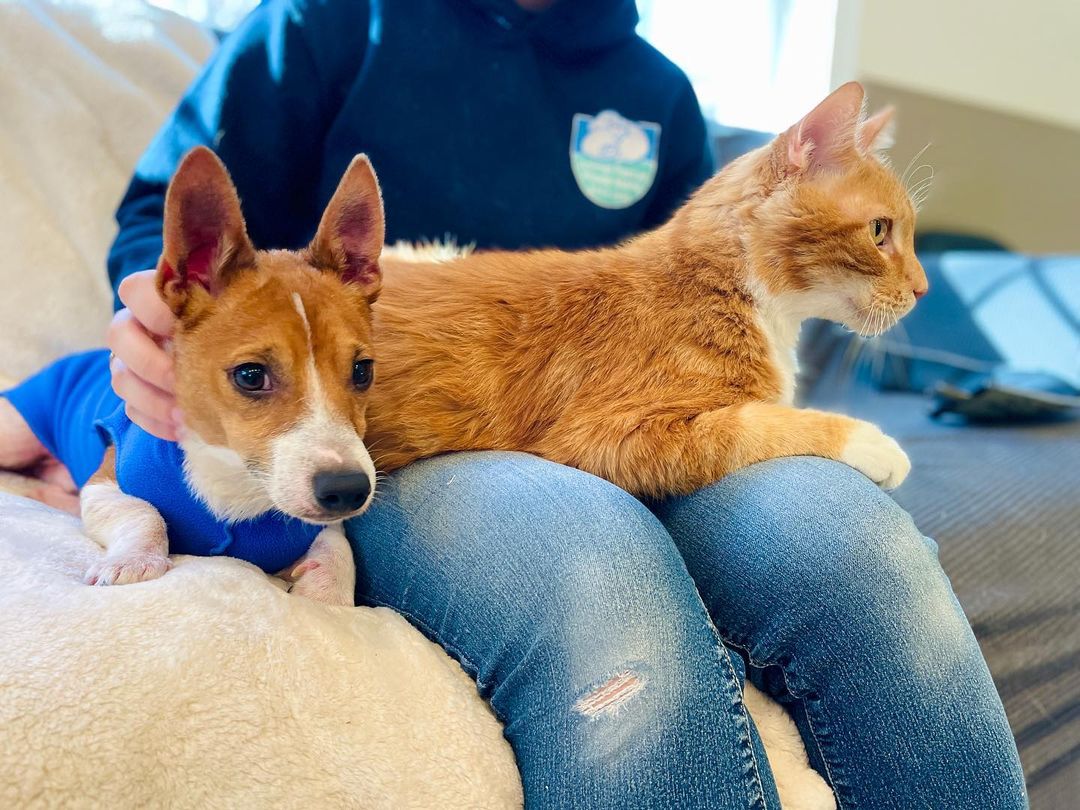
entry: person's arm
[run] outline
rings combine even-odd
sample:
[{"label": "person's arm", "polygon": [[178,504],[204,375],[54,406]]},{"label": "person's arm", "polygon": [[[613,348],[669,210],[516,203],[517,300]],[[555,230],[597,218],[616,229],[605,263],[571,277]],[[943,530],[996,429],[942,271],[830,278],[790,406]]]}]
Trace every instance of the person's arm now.
[{"label": "person's arm", "polygon": [[693,191],[712,175],[714,168],[713,154],[708,140],[706,126],[698,100],[688,80],[684,78],[683,85],[673,113],[672,122],[665,133],[666,139],[662,139],[660,175],[657,180],[657,190],[646,214],[643,229],[652,228],[665,222]]},{"label": "person's arm", "polygon": [[315,199],[324,136],[364,59],[368,41],[369,3],[361,0],[266,0],[223,42],[141,159],[116,216],[120,228],[108,258],[108,270],[120,307],[108,332],[113,388],[125,401],[128,415],[135,423],[162,439],[176,440],[182,417],[175,409],[172,360],[159,344],[172,332],[174,317],[157,295],[152,272],[162,248],[162,222],[166,185],[183,155],[198,143],[210,146],[224,159],[243,198],[249,233],[266,247],[284,247],[307,236],[302,232],[318,207]]},{"label": "person's arm", "polygon": [[135,174],[116,214],[119,230],[108,257],[108,270],[114,290],[131,273],[155,266],[161,249],[161,226],[166,185],[183,155],[196,144],[208,145],[223,158],[245,203],[245,213],[254,241],[267,247],[286,247],[300,241],[318,206],[316,199],[324,136],[364,59],[368,39],[369,3],[357,0],[265,0],[222,43],[137,164]]}]

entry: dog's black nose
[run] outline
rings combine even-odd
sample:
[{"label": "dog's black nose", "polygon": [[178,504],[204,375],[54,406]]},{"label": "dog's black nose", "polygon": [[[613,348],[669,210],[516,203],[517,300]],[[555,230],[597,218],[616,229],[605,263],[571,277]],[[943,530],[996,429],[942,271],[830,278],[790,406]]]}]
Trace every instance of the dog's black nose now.
[{"label": "dog's black nose", "polygon": [[313,488],[315,497],[320,506],[329,512],[342,514],[355,511],[364,504],[371,492],[371,480],[366,472],[319,472],[313,476]]}]

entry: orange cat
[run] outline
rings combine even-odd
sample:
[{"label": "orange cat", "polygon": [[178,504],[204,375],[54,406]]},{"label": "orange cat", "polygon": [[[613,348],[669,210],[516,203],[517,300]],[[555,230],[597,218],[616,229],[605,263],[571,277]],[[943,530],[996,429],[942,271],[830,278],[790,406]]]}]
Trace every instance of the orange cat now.
[{"label": "orange cat", "polygon": [[892,110],[864,119],[862,86],[849,82],[771,144],[739,159],[709,181],[663,226],[611,249],[575,252],[554,251],[481,253],[443,263],[412,263],[383,259],[385,286],[374,311],[378,363],[368,419],[369,445],[384,470],[447,451],[491,449],[525,451],[599,475],[636,495],[657,496],[693,491],[740,467],[775,457],[811,455],[844,461],[884,487],[896,487],[911,467],[899,445],[871,424],[840,415],[793,407],[796,338],[804,318],[828,318],[866,335],[879,333],[902,317],[927,290],[926,277],[913,252],[914,209],[899,179],[878,158]]}]

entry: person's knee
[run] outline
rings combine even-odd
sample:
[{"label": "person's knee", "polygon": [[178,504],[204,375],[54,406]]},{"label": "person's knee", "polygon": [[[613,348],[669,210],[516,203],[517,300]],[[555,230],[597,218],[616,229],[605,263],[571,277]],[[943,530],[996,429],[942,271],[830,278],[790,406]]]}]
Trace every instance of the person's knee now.
[{"label": "person's knee", "polygon": [[852,587],[860,591],[874,581],[883,591],[896,590],[896,594],[923,581],[923,573],[937,568],[934,545],[919,532],[910,516],[888,495],[861,474],[844,464],[815,458],[798,458],[776,463],[765,475],[749,480],[739,493],[744,503],[746,541],[784,557],[794,577],[792,586],[844,595]]},{"label": "person's knee", "polygon": [[665,534],[662,524],[633,497],[603,479],[523,453],[482,452],[449,454],[410,465],[389,478],[382,496],[402,520],[441,555],[462,553],[494,566],[505,564],[536,569],[539,575],[546,565],[588,567],[593,559],[633,553],[634,546],[657,547],[656,537]]},{"label": "person's knee", "polygon": [[802,457],[772,460],[745,468],[689,496],[673,499],[660,505],[657,512],[681,544],[685,543],[688,556],[729,557],[741,564],[744,555],[749,563],[764,576],[771,576],[777,569],[832,581],[838,578],[856,577],[871,570],[906,568],[911,558],[933,557],[932,544],[917,531],[909,515],[866,477],[846,465],[818,458]]},{"label": "person's knee", "polygon": [[489,621],[500,626],[499,633],[557,644],[571,656],[597,659],[611,650],[613,668],[620,649],[628,650],[624,660],[653,658],[655,614],[673,610],[671,590],[682,575],[682,587],[693,588],[673,544],[660,522],[636,499],[602,479],[528,455],[513,453],[452,454],[411,465],[390,477],[368,520],[351,521],[348,529],[358,555],[358,587],[391,604],[404,600],[402,582],[412,583],[409,602],[426,599],[415,591],[423,586],[432,596],[418,608],[430,613],[453,592],[453,610],[481,626]]},{"label": "person's knee", "polygon": [[659,513],[686,556],[687,563],[722,627],[738,637],[740,628],[786,625],[869,638],[889,637],[896,643],[930,639],[933,650],[943,647],[936,640],[968,631],[938,563],[934,544],[920,533],[908,514],[864,476],[845,465],[817,458],[791,458],[759,464],[736,473],[694,495],[662,505]]},{"label": "person's knee", "polygon": [[516,733],[515,718],[530,717],[574,735],[572,746],[579,756],[599,767],[614,759],[644,756],[659,729],[671,729],[673,734],[703,733],[721,723],[713,714],[737,713],[741,662],[729,659],[675,545],[659,520],[635,498],[597,477],[519,453],[456,454],[413,465],[393,475],[365,519],[349,526],[358,552],[359,602],[366,594],[403,612],[461,660],[477,678],[482,693]]}]

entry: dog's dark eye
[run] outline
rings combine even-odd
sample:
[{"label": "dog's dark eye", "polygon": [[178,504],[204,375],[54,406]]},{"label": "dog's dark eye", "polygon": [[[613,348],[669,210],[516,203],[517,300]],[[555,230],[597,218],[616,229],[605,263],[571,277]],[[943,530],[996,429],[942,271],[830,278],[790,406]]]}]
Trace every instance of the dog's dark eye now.
[{"label": "dog's dark eye", "polygon": [[373,367],[374,361],[370,359],[363,359],[354,361],[352,376],[352,380],[354,387],[358,390],[363,391],[368,389],[372,383],[373,379]]},{"label": "dog's dark eye", "polygon": [[234,368],[231,373],[232,381],[240,391],[247,393],[265,392],[272,390],[271,377],[267,367],[258,363],[244,363]]}]

